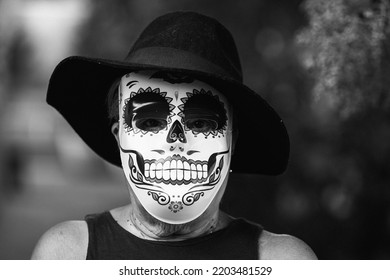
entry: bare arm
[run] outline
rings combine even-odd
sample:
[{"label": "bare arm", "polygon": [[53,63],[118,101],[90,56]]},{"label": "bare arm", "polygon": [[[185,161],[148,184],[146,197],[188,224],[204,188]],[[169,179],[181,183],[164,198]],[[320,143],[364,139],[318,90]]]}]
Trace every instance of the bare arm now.
[{"label": "bare arm", "polygon": [[43,235],[38,242],[33,252],[31,259],[39,260],[58,260],[65,259],[69,260],[82,259],[86,258],[88,243],[88,229],[85,221],[68,221],[59,224],[51,228],[45,233]]},{"label": "bare arm", "polygon": [[275,260],[316,260],[317,257],[313,251],[306,243],[299,239],[290,235],[284,235],[271,233],[267,231],[263,231],[259,241],[259,249],[260,259]]}]

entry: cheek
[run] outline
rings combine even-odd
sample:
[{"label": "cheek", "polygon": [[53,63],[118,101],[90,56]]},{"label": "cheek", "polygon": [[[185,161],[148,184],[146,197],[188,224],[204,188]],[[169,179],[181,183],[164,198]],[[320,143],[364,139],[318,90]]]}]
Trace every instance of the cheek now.
[{"label": "cheek", "polygon": [[136,133],[132,132],[126,132],[122,131],[120,138],[121,147],[125,149],[140,150],[148,150],[157,149],[165,142],[166,135],[166,131],[161,131],[157,133],[147,133],[145,134],[141,132]]},{"label": "cheek", "polygon": [[187,136],[188,144],[188,150],[194,150],[199,152],[194,154],[194,156],[199,155],[207,155],[213,153],[224,151],[228,150],[230,148],[231,136],[226,134],[225,136],[221,135],[214,136],[210,135],[206,136],[203,134],[194,135],[192,132],[187,132],[188,138]]}]

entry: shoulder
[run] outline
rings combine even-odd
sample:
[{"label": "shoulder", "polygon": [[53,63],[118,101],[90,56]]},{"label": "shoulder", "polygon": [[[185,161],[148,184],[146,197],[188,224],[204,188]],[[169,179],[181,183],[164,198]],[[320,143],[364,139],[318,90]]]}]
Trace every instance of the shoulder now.
[{"label": "shoulder", "polygon": [[259,245],[260,259],[277,260],[312,260],[317,259],[317,257],[311,248],[303,241],[295,237],[290,235],[280,234],[275,234],[264,230],[261,235],[259,239]]},{"label": "shoulder", "polygon": [[67,221],[56,225],[43,234],[39,240],[32,254],[32,259],[84,259],[86,258],[88,243],[88,229],[86,221]]}]

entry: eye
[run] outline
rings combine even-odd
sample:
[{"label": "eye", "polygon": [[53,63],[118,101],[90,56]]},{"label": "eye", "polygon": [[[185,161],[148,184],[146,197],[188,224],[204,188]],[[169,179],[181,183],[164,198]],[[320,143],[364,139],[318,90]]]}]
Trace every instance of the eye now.
[{"label": "eye", "polygon": [[157,132],[163,129],[167,126],[167,121],[164,119],[149,118],[147,119],[142,119],[138,120],[135,122],[135,126],[140,129],[145,131],[156,132]]},{"label": "eye", "polygon": [[217,129],[217,122],[213,121],[215,120],[205,119],[190,119],[192,120],[187,120],[185,124],[187,127],[189,129],[195,132],[204,133],[206,133],[214,130]]}]

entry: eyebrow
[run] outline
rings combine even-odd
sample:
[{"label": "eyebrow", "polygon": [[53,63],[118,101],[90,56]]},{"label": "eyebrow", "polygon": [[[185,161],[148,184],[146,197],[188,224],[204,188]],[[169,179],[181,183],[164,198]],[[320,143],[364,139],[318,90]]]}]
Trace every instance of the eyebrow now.
[{"label": "eyebrow", "polygon": [[133,100],[129,105],[130,113],[131,113],[137,118],[142,117],[140,118],[149,117],[159,117],[166,118],[169,114],[169,107],[168,103],[164,100]]},{"label": "eyebrow", "polygon": [[133,102],[133,112],[135,113],[139,113],[148,115],[149,114],[158,114],[164,110],[167,104],[161,101],[153,101],[151,102],[142,103],[137,102]]},{"label": "eyebrow", "polygon": [[190,118],[196,116],[210,117],[214,117],[219,118],[220,116],[220,112],[217,111],[209,108],[203,107],[195,107],[193,108],[188,108],[184,109],[185,115],[186,118]]},{"label": "eyebrow", "polygon": [[125,85],[128,87],[129,87],[129,89],[134,86],[134,85],[138,83],[138,81],[134,80],[129,82]]},{"label": "eyebrow", "polygon": [[183,112],[186,119],[190,119],[196,117],[208,117],[213,119],[217,121],[220,128],[227,124],[227,112],[225,108],[225,104],[217,97],[213,95],[210,95],[206,93],[202,94],[203,90],[199,90],[200,94],[195,94],[189,97],[185,103],[183,108]]},{"label": "eyebrow", "polygon": [[138,106],[135,108],[139,109],[147,106],[157,105],[156,104],[160,102],[153,101],[152,102],[138,103],[133,103],[133,104]]}]

